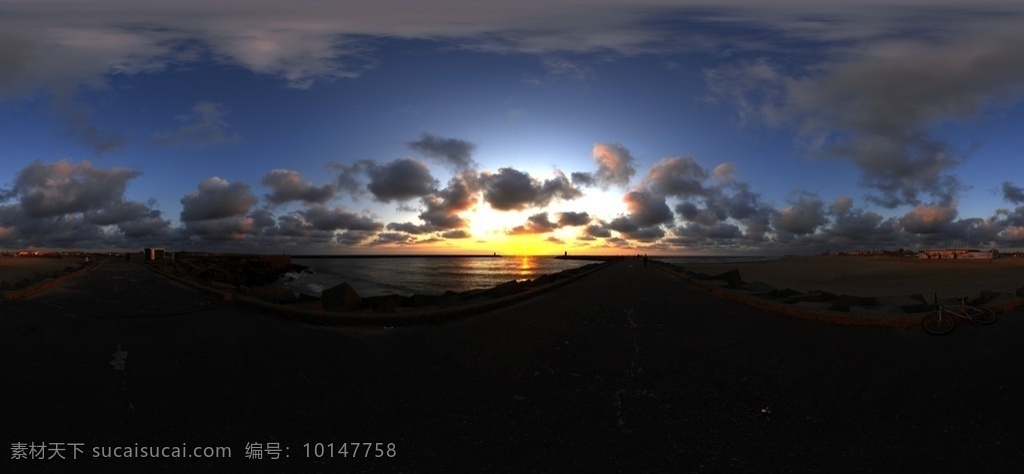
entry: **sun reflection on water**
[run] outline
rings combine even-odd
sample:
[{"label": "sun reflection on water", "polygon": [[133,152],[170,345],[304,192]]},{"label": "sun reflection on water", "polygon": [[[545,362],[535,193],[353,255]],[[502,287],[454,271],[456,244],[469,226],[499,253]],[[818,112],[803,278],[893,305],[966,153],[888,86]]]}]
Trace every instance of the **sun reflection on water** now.
[{"label": "sun reflection on water", "polygon": [[534,257],[527,256],[523,256],[520,263],[519,268],[519,276],[528,276],[532,274],[534,269],[536,266],[536,262],[534,262]]}]

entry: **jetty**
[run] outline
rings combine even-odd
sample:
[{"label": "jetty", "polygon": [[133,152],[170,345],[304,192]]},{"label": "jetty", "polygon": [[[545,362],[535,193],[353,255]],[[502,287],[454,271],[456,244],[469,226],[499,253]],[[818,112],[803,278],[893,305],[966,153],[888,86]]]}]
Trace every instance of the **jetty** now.
[{"label": "jetty", "polygon": [[[162,472],[194,469],[237,472],[306,470],[514,472],[580,469],[615,472],[904,470],[999,471],[1021,462],[1024,388],[1024,318],[1014,309],[992,326],[961,325],[949,337],[932,337],[919,328],[861,328],[796,319],[742,305],[634,259],[624,259],[536,297],[469,317],[424,325],[348,328],[307,324],[244,308],[187,287],[146,269],[143,262],[111,259],[46,291],[0,305],[0,356],[4,362],[0,435],[7,449],[17,443],[77,443],[85,450],[74,459],[7,459],[13,471],[63,469]],[[93,458],[93,448],[113,446],[229,446],[228,458]],[[366,457],[338,454],[343,442],[384,446]],[[261,458],[246,457],[259,445]]]}]

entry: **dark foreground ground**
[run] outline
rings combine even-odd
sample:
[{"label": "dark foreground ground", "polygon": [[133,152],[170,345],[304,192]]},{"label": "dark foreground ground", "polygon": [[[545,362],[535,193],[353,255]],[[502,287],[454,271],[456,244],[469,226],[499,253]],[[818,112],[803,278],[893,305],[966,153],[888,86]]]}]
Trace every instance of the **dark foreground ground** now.
[{"label": "dark foreground ground", "polygon": [[[221,471],[561,471],[576,468],[607,471],[1005,471],[1024,464],[1024,316],[1006,313],[993,327],[960,325],[946,337],[929,336],[918,328],[900,330],[839,327],[781,317],[719,299],[630,259],[524,303],[468,319],[430,326],[358,331],[307,325],[240,309],[177,286],[133,263],[114,261],[31,299],[0,305],[0,433],[2,472],[54,470],[136,472],[200,470]],[[94,449],[141,446],[231,447],[227,459],[95,459]],[[78,459],[33,460],[11,460],[15,443],[81,443]],[[382,443],[383,457],[357,458],[317,454],[316,444]],[[281,447],[280,459],[245,459],[248,443]],[[125,373],[110,364],[119,345],[127,352]]]}]

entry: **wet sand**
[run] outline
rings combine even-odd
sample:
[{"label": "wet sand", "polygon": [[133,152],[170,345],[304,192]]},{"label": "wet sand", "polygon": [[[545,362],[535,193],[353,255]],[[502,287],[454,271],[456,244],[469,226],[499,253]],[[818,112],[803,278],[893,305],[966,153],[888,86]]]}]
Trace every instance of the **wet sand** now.
[{"label": "wet sand", "polygon": [[982,291],[994,291],[1012,294],[1024,285],[1024,258],[1002,258],[988,261],[952,260],[934,260],[910,258],[817,256],[813,257],[794,257],[775,261],[721,264],[688,264],[683,267],[691,271],[715,274],[738,269],[744,281],[762,281],[778,288],[790,288],[800,291],[820,290],[838,294],[847,294],[861,296],[895,296],[919,294],[929,297],[936,292],[940,298],[976,296]]},{"label": "wet sand", "polygon": [[83,258],[74,257],[60,258],[38,257],[11,257],[5,256],[0,261],[0,281],[6,281],[13,284],[27,277],[37,274],[48,275],[61,270],[69,266],[74,266],[76,267],[82,263]]}]

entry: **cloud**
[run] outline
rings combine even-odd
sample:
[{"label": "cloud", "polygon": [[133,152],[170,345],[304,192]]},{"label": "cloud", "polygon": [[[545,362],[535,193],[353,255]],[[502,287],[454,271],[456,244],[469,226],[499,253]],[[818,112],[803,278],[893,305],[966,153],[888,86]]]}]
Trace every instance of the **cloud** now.
[{"label": "cloud", "polygon": [[419,140],[406,143],[411,149],[431,158],[435,159],[445,166],[457,171],[476,168],[477,164],[471,157],[477,145],[470,142],[458,139],[441,137],[433,134],[423,133]]},{"label": "cloud", "polygon": [[537,234],[550,232],[558,228],[559,225],[550,221],[547,211],[528,216],[526,225],[521,226],[517,226],[507,231],[509,235],[530,234]]},{"label": "cloud", "polygon": [[886,232],[880,226],[883,221],[883,217],[876,213],[853,208],[853,200],[848,197],[838,197],[829,208],[828,212],[833,218],[832,225],[824,230],[828,235],[842,239],[849,242],[859,243],[869,241]]},{"label": "cloud", "polygon": [[357,246],[375,237],[377,233],[372,231],[358,230],[348,230],[350,231],[341,232],[336,235],[335,240],[338,244],[345,246]]},{"label": "cloud", "polygon": [[708,193],[703,183],[709,178],[709,173],[691,158],[687,157],[662,158],[650,168],[644,177],[643,184],[658,195],[683,197],[702,196]]},{"label": "cloud", "polygon": [[790,205],[780,210],[772,220],[772,224],[776,230],[799,235],[812,233],[821,226],[827,223],[822,200],[816,194],[804,192],[795,192],[788,200]]},{"label": "cloud", "polygon": [[23,211],[30,217],[49,217],[100,209],[123,202],[123,196],[129,181],[141,175],[141,173],[123,168],[115,168],[108,170],[98,169],[86,160],[74,165],[68,159],[49,164],[35,161],[18,172],[12,188],[0,194],[5,199],[18,198]]},{"label": "cloud", "polygon": [[440,233],[440,236],[445,239],[464,239],[472,237],[467,230],[461,229],[453,230]]},{"label": "cloud", "polygon": [[0,203],[0,240],[12,245],[64,248],[79,247],[101,248],[137,245],[138,240],[151,236],[164,234],[169,230],[170,222],[162,218],[153,201],[145,203],[126,199],[124,195],[128,182],[142,174],[125,168],[99,169],[86,160],[76,164],[66,159],[48,165],[36,160],[18,172],[11,188],[0,191]]},{"label": "cloud", "polygon": [[354,231],[367,231],[376,232],[384,229],[384,225],[370,217],[349,212],[342,208],[330,208],[320,205],[315,205],[303,210],[297,211],[313,229],[323,231],[349,230]]},{"label": "cloud", "polygon": [[945,230],[954,220],[958,213],[955,207],[942,205],[919,205],[899,219],[899,223],[906,232],[917,234],[936,234]]},{"label": "cloud", "polygon": [[1024,204],[1024,188],[1019,187],[1010,182],[1002,182],[1002,189],[1003,199],[1014,204],[1020,205]]},{"label": "cloud", "polygon": [[479,191],[479,182],[477,174],[471,170],[467,170],[451,178],[445,188],[427,196],[422,197],[420,201],[424,209],[418,216],[424,223],[416,224],[410,222],[402,223],[389,223],[386,228],[413,234],[424,234],[439,231],[459,229],[467,226],[468,222],[458,214],[471,208],[477,201],[477,195]]},{"label": "cloud", "polygon": [[416,239],[404,232],[382,232],[377,234],[374,240],[369,245],[374,246],[385,245],[383,246],[392,245],[408,245],[416,243]]},{"label": "cloud", "polygon": [[72,92],[61,89],[54,92],[52,106],[53,115],[63,128],[63,132],[75,138],[91,149],[94,154],[98,155],[120,150],[125,146],[126,140],[123,134],[101,130],[92,120],[93,109],[76,102],[72,97]]},{"label": "cloud", "polygon": [[239,142],[242,138],[238,135],[232,135],[227,132],[227,125],[225,118],[229,113],[227,107],[220,103],[204,102],[198,102],[192,109],[192,114],[178,118],[183,124],[175,130],[154,133],[149,138],[149,143],[154,146],[163,147],[205,147],[225,145]]},{"label": "cloud", "polygon": [[598,168],[596,172],[592,173],[572,172],[572,182],[581,186],[597,185],[605,189],[613,186],[626,187],[636,171],[633,165],[637,161],[628,150],[620,144],[610,143],[599,143],[593,146],[593,159]]},{"label": "cloud", "polygon": [[258,200],[252,193],[249,185],[242,182],[235,182],[231,183],[219,177],[212,177],[203,180],[199,183],[196,190],[181,198],[182,209],[180,217],[182,222],[191,222],[227,218],[233,218],[247,214],[252,206],[256,204]]},{"label": "cloud", "polygon": [[497,173],[484,172],[480,176],[480,182],[482,187],[484,200],[494,209],[506,211],[511,210],[521,210],[531,207],[542,207],[548,205],[553,199],[572,200],[582,196],[582,192],[573,186],[563,173],[556,171],[555,177],[541,182],[531,177],[528,173],[509,168],[500,168]]},{"label": "cloud", "polygon": [[580,226],[587,225],[591,220],[591,216],[586,212],[573,212],[570,211],[558,213],[558,217],[557,222],[559,227],[572,226]]},{"label": "cloud", "polygon": [[282,204],[294,201],[300,201],[311,204],[322,204],[334,197],[336,190],[336,185],[332,184],[317,186],[308,181],[304,181],[302,175],[296,171],[276,169],[269,172],[262,177],[261,183],[271,189],[271,193],[265,195],[266,199],[274,204]]},{"label": "cloud", "polygon": [[707,76],[709,86],[720,97],[725,97],[736,103],[743,116],[753,116],[773,125],[793,124],[810,151],[820,158],[845,160],[854,163],[862,172],[860,184],[869,190],[868,201],[887,208],[920,204],[926,200],[947,204],[955,201],[965,187],[953,171],[969,157],[972,146],[966,148],[934,132],[941,122],[971,120],[1024,101],[1024,57],[1015,45],[1024,39],[1024,33],[1006,23],[990,19],[992,28],[978,29],[980,16],[960,24],[933,25],[926,22],[919,27],[922,32],[943,32],[933,37],[873,38],[831,57],[830,61],[809,65],[801,72],[784,71],[770,60],[762,59],[713,71]]},{"label": "cloud", "polygon": [[629,211],[629,221],[640,227],[645,227],[656,226],[660,224],[673,222],[674,215],[668,206],[663,196],[658,196],[649,192],[641,191],[631,191],[624,196],[623,200],[626,204]]},{"label": "cloud", "polygon": [[584,230],[584,236],[592,238],[611,238],[612,236],[610,229],[609,229],[604,222],[600,222],[596,224],[587,225]]},{"label": "cloud", "polygon": [[428,195],[434,192],[438,182],[431,174],[427,165],[418,160],[409,158],[395,160],[382,165],[370,164],[366,170],[370,180],[367,187],[377,200],[386,203],[394,201],[404,201]]}]

